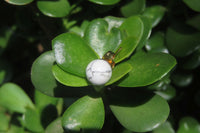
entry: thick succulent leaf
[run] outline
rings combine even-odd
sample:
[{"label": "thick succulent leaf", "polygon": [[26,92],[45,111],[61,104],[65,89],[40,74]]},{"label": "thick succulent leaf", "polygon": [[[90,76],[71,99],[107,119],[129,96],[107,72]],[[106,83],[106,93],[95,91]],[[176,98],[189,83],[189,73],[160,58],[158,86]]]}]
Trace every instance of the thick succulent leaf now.
[{"label": "thick succulent leaf", "polygon": [[165,45],[164,46],[165,40],[164,40],[165,38],[164,33],[160,32],[155,32],[157,33],[153,34],[147,42],[145,46],[145,47],[148,52],[155,52],[153,53],[158,52],[169,53],[169,52]]},{"label": "thick succulent leaf", "polygon": [[134,55],[128,61],[132,66],[133,68],[126,77],[119,82],[118,86],[125,87],[136,87],[149,85],[159,80],[167,74],[176,64],[176,59],[172,56],[168,54],[162,53],[150,53],[142,55],[138,54]]},{"label": "thick succulent leaf", "polygon": [[193,75],[194,74],[183,71],[181,72],[182,71],[178,72],[177,71],[175,72],[171,75],[171,77],[173,84],[175,84],[177,86],[181,87],[185,87],[191,84],[193,80]]},{"label": "thick succulent leaf", "polygon": [[8,45],[9,41],[12,36],[13,33],[15,29],[15,26],[11,27],[5,27],[7,28],[4,27],[0,29],[0,56],[2,54],[5,49]]},{"label": "thick succulent leaf", "polygon": [[55,58],[54,53],[55,52],[49,51],[47,52],[46,52],[37,58],[34,62],[32,66],[31,75],[31,79],[33,84],[36,89],[45,94],[51,96],[81,96],[91,93],[89,92],[93,92],[93,89],[91,88],[77,88],[66,86],[63,85],[56,81],[55,77],[54,77],[52,72],[52,68],[55,62]]},{"label": "thick succulent leaf", "polygon": [[183,0],[184,3],[190,8],[195,11],[200,12],[200,4],[199,0]]},{"label": "thick succulent leaf", "polygon": [[45,15],[49,16],[50,17],[64,17],[69,14],[70,10],[70,5],[68,1],[69,0],[37,0],[37,6],[41,12]]},{"label": "thick succulent leaf", "polygon": [[148,17],[151,21],[152,28],[153,26],[154,28],[157,24],[158,26],[158,24],[162,19],[166,10],[166,8],[162,6],[158,5],[157,5],[150,7],[146,8],[143,14],[144,16]]},{"label": "thick succulent leaf", "polygon": [[147,41],[147,40],[150,36],[152,28],[150,19],[149,18],[144,16],[140,16],[140,17],[143,22],[144,27],[143,32],[142,38],[141,39],[137,47],[137,50],[139,50],[143,48]]},{"label": "thick succulent leaf", "polygon": [[184,117],[180,120],[179,125],[179,127],[177,131],[177,133],[199,133],[200,131],[200,126],[199,122],[195,119],[191,117]]},{"label": "thick succulent leaf", "polygon": [[121,49],[119,53],[117,54],[114,60],[115,60],[115,63],[118,63],[129,57],[133,52],[136,48],[138,44],[138,40],[133,37],[129,37],[125,38],[119,46]]},{"label": "thick succulent leaf", "polygon": [[170,123],[171,122],[166,121],[166,122],[162,124],[157,128],[155,130],[154,129],[152,133],[175,133],[175,131]]},{"label": "thick succulent leaf", "polygon": [[11,77],[12,79],[12,73],[13,75],[11,66],[9,63],[10,62],[5,61],[7,60],[0,59],[0,84],[2,84],[6,82],[10,81]]},{"label": "thick succulent leaf", "polygon": [[132,1],[128,3],[121,7],[121,9],[120,9],[123,16],[128,17],[138,14],[142,13],[144,11],[146,3],[146,0],[132,0]]},{"label": "thick succulent leaf", "polygon": [[34,0],[5,0],[7,3],[15,5],[25,5],[30,3]]},{"label": "thick succulent leaf", "polygon": [[63,84],[67,86],[78,87],[87,86],[89,85],[87,80],[86,79],[86,78],[79,77],[75,75],[73,75],[69,73],[62,70],[58,65],[54,65],[52,68],[53,75],[55,76],[56,80]]},{"label": "thick succulent leaf", "polygon": [[23,116],[23,123],[26,128],[34,132],[42,132],[44,130],[41,123],[40,119],[40,115],[38,111],[39,110],[27,108],[26,111]]},{"label": "thick succulent leaf", "polygon": [[186,56],[190,54],[194,51],[200,47],[200,33],[186,34],[185,34],[178,32],[171,28],[168,28],[166,35],[166,44],[170,52],[174,55],[178,57],[182,57]]},{"label": "thick succulent leaf", "polygon": [[89,46],[98,54],[101,59],[105,53],[109,51],[116,51],[118,47],[121,42],[121,33],[119,29],[114,27],[109,27],[109,24],[103,19],[96,19],[91,22],[87,28],[84,35],[84,38]]},{"label": "thick succulent leaf", "polygon": [[200,24],[199,26],[200,18],[200,14],[197,15],[187,20],[186,23],[191,26],[199,30],[200,32]]},{"label": "thick succulent leaf", "polygon": [[48,126],[45,131],[45,133],[64,133],[64,129],[62,127],[62,120],[61,122],[62,118],[60,118],[62,117],[58,118],[55,120],[50,124]]},{"label": "thick succulent leaf", "polygon": [[99,132],[103,125],[105,116],[104,107],[103,102],[101,97],[95,97],[85,96],[79,99],[75,102],[67,109],[63,115],[62,120],[62,124],[64,129],[68,132],[81,132],[79,131],[90,133],[94,133]]},{"label": "thick succulent leaf", "polygon": [[78,76],[85,77],[86,75],[86,69],[87,65],[93,60],[98,58],[97,57],[95,53],[86,43],[81,37],[75,34],[69,33],[65,33],[61,34],[52,40],[52,48],[55,54],[56,62],[63,70],[70,73]]},{"label": "thick succulent leaf", "polygon": [[125,18],[114,17],[112,16],[108,16],[103,19],[108,23],[108,28],[109,32],[112,28],[116,27],[114,28],[119,28],[123,22],[124,22]]},{"label": "thick succulent leaf", "polygon": [[6,132],[8,130],[11,117],[8,113],[7,115],[7,112],[1,112],[0,110],[0,132]]},{"label": "thick succulent leaf", "polygon": [[198,50],[191,54],[188,58],[183,61],[183,66],[181,66],[185,69],[194,69],[198,67],[199,65],[200,67],[200,49],[198,49]]},{"label": "thick succulent leaf", "polygon": [[8,110],[20,113],[24,113],[25,112],[27,107],[32,108],[34,108],[34,105],[31,100],[21,87],[20,87],[17,85],[13,83],[7,83],[3,84],[0,88],[0,105],[8,109]]},{"label": "thick succulent leaf", "polygon": [[166,100],[170,100],[176,96],[176,90],[173,86],[169,85],[166,85],[162,86],[162,89],[158,91],[154,92],[164,98]]},{"label": "thick succulent leaf", "polygon": [[109,94],[110,107],[113,113],[120,123],[126,128],[132,131],[137,132],[145,132],[153,130],[155,128],[161,124],[168,118],[169,112],[169,107],[166,101],[161,97],[157,95],[147,91],[142,91],[134,90],[130,88],[117,88],[119,89],[115,89]]},{"label": "thick succulent leaf", "polygon": [[113,5],[119,2],[121,0],[88,0],[91,2],[96,3],[94,4],[105,5]]},{"label": "thick succulent leaf", "polygon": [[110,85],[119,80],[129,72],[132,70],[132,66],[130,64],[126,63],[121,63],[119,64],[114,68],[112,72],[112,76],[110,80],[104,85],[107,85],[105,86]]}]

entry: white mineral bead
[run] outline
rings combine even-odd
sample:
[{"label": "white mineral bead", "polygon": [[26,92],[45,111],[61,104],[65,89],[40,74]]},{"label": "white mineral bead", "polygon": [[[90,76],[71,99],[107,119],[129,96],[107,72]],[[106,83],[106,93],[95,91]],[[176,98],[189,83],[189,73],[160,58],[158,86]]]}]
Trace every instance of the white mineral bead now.
[{"label": "white mineral bead", "polygon": [[88,65],[86,69],[86,74],[88,81],[89,81],[94,85],[103,85],[109,81],[112,75],[112,69],[110,65],[107,61],[101,59],[97,59],[92,61],[91,61]]}]

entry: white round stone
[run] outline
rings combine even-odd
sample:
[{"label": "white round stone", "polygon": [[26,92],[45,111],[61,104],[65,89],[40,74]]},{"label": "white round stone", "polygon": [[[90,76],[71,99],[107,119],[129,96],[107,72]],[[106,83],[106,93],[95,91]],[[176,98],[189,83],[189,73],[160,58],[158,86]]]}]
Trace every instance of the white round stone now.
[{"label": "white round stone", "polygon": [[98,60],[93,60],[93,61],[89,63],[86,69],[86,74],[88,81],[89,81],[94,85],[103,85],[109,81],[112,75],[112,69],[110,65],[107,61],[100,59],[96,59]]}]

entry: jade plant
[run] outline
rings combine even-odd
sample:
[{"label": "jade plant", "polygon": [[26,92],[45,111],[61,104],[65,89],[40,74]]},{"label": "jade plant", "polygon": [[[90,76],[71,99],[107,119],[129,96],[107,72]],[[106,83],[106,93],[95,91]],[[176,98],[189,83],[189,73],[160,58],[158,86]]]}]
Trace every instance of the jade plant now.
[{"label": "jade plant", "polygon": [[[196,117],[198,113],[194,111],[200,108],[199,99],[200,91],[196,88],[200,87],[198,80],[200,61],[200,32],[199,21],[200,3],[195,0],[170,1],[160,2],[141,0],[90,0],[86,1],[58,0],[5,0],[4,7],[10,6],[11,11],[17,11],[12,17],[16,19],[16,22],[6,19],[9,23],[2,21],[0,28],[0,125],[0,131],[11,133],[19,132],[72,133],[96,133],[100,132],[129,133],[138,132],[165,133],[200,133],[200,125]],[[17,71],[21,69],[18,62],[25,61],[28,65],[28,73],[20,74],[24,71]],[[28,85],[24,83],[26,74],[30,78]],[[27,87],[34,88],[33,90],[26,91]],[[22,47],[14,46],[14,45],[20,43]],[[21,53],[16,50],[23,50]],[[23,76],[23,80],[18,80]],[[27,48],[28,43],[31,47]],[[190,105],[191,100],[194,104]]]}]

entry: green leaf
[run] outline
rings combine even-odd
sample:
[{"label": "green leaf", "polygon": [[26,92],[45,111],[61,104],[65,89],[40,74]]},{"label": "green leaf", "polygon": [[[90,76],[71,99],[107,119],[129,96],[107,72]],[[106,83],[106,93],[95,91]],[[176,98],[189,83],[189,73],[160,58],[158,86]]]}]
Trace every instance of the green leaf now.
[{"label": "green leaf", "polygon": [[199,122],[195,119],[191,117],[184,117],[180,120],[179,125],[179,127],[177,131],[177,133],[199,133],[200,131],[200,127]]},{"label": "green leaf", "polygon": [[11,117],[7,112],[1,112],[0,110],[0,132],[3,131],[4,131],[4,132],[8,130],[9,126],[9,124]]},{"label": "green leaf", "polygon": [[188,58],[183,61],[183,63],[182,67],[185,69],[193,69],[197,68],[200,64],[200,49],[198,49],[198,50],[191,54]]},{"label": "green leaf", "polygon": [[30,3],[34,0],[5,0],[7,3],[15,5],[25,5]]},{"label": "green leaf", "polygon": [[174,57],[168,54],[162,53],[147,53],[149,54],[139,55],[133,55],[128,61],[132,66],[133,68],[129,73],[118,85],[118,86],[125,87],[136,87],[149,85],[159,80],[163,77],[176,65],[176,61]]},{"label": "green leaf", "polygon": [[63,115],[62,120],[62,124],[64,128],[67,132],[85,132],[89,133],[92,132],[92,133],[100,131],[101,127],[102,128],[104,121],[104,119],[105,115],[103,102],[101,98],[99,97],[95,97],[85,96],[79,99],[68,108]]},{"label": "green leaf", "polygon": [[4,27],[0,29],[0,56],[2,54],[5,49],[8,45],[9,41],[10,40],[15,28],[15,26],[11,27],[5,27],[7,28]]},{"label": "green leaf", "polygon": [[68,15],[70,11],[70,5],[68,1],[69,0],[37,0],[37,6],[41,12],[45,15],[46,15],[50,17],[64,17]]},{"label": "green leaf", "polygon": [[200,47],[199,42],[200,44],[200,33],[186,34],[185,34],[178,32],[171,28],[168,28],[166,35],[166,44],[170,52],[174,55],[178,57],[182,57],[186,56],[190,54]]},{"label": "green leaf", "polygon": [[26,112],[24,113],[23,120],[23,124],[24,124],[26,128],[34,132],[42,132],[44,130],[41,123],[40,119],[40,115],[38,111],[38,110],[27,108],[26,107]]},{"label": "green leaf", "polygon": [[165,44],[165,40],[164,40],[165,38],[164,33],[160,32],[155,32],[157,33],[153,34],[147,42],[145,46],[146,50],[149,52],[153,52],[153,53],[157,52],[158,54],[158,52],[169,53],[169,52],[165,45],[163,44]]},{"label": "green leaf", "polygon": [[61,34],[52,40],[52,45],[53,51],[54,51],[57,64],[65,71],[78,76],[85,77],[86,75],[86,69],[87,65],[93,60],[98,58],[97,57],[93,50],[89,47],[81,37],[75,34],[69,33],[65,33]]},{"label": "green leaf", "polygon": [[200,24],[199,26],[200,19],[200,15],[199,14],[191,18],[186,21],[187,24],[199,30],[200,32]]},{"label": "green leaf", "polygon": [[137,47],[137,50],[142,49],[146,43],[148,38],[150,37],[152,26],[151,28],[151,23],[150,19],[144,16],[140,16],[141,20],[142,20],[144,25],[143,34],[141,39]]},{"label": "green leaf", "polygon": [[54,77],[52,72],[52,68],[54,64],[55,60],[54,52],[50,51],[44,53],[35,60],[32,66],[31,75],[31,79],[33,84],[36,89],[45,94],[51,96],[62,96],[66,97],[73,96],[71,97],[82,96],[92,93],[94,89],[92,88],[82,88],[84,87],[79,88],[75,87],[77,88],[66,86],[65,86],[56,81],[55,77]]},{"label": "green leaf", "polygon": [[2,84],[6,82],[10,81],[11,77],[12,79],[12,73],[13,75],[10,63],[5,60],[1,59],[0,60],[0,84]]},{"label": "green leaf", "polygon": [[22,88],[17,85],[13,83],[7,83],[3,84],[0,88],[0,105],[1,105],[11,111],[20,112],[18,113],[23,113],[25,112],[27,107],[34,108],[34,106],[31,100],[23,90]]},{"label": "green leaf", "polygon": [[119,29],[114,27],[109,27],[109,25],[105,20],[101,19],[96,19],[91,22],[87,28],[84,35],[84,38],[89,46],[98,54],[101,59],[105,53],[109,51],[116,51],[121,42],[121,33]]},{"label": "green leaf", "polygon": [[114,17],[112,16],[108,16],[103,19],[108,23],[108,28],[109,30],[115,27],[115,28],[119,28],[123,22],[124,22],[125,18]]},{"label": "green leaf", "polygon": [[132,1],[128,3],[121,7],[121,9],[120,9],[123,16],[128,17],[138,14],[142,13],[143,12],[145,8],[146,2],[145,0],[132,0]]},{"label": "green leaf", "polygon": [[11,124],[10,127],[6,133],[24,133],[24,128],[20,126],[14,125],[16,124]]},{"label": "green leaf", "polygon": [[155,130],[154,129],[152,133],[175,133],[175,132],[171,125],[167,120],[166,122],[162,124],[157,128]]},{"label": "green leaf", "polygon": [[187,86],[191,84],[193,79],[193,74],[191,73],[186,72],[182,71],[184,72],[174,72],[171,76],[171,77],[173,84],[177,85],[175,86],[183,87]]},{"label": "green leaf", "polygon": [[62,120],[61,122],[62,118],[60,117],[55,120],[50,124],[48,124],[50,125],[46,128],[45,133],[64,133],[64,129],[62,127]]},{"label": "green leaf", "polygon": [[183,0],[184,3],[190,8],[195,11],[200,12],[200,1],[198,0]]},{"label": "green leaf", "polygon": [[136,132],[145,132],[153,130],[155,128],[161,124],[168,118],[169,112],[169,107],[166,101],[161,97],[147,91],[140,91],[135,89],[129,88],[119,88],[117,89],[112,89],[114,90],[110,92],[110,97],[109,102],[110,100],[110,107],[113,113],[118,120],[123,126],[129,130]]},{"label": "green leaf", "polygon": [[105,5],[113,5],[119,2],[121,0],[88,0],[91,2],[96,3],[94,4]]},{"label": "green leaf", "polygon": [[75,75],[73,75],[62,70],[58,65],[54,65],[52,68],[52,71],[56,79],[56,80],[65,85],[68,86],[78,87],[87,86],[89,85],[86,79],[86,78],[79,77]]},{"label": "green leaf", "polygon": [[116,56],[114,60],[115,60],[115,63],[118,63],[127,58],[131,55],[137,46],[138,44],[138,40],[133,37],[129,37],[125,38],[119,46],[120,48],[121,46],[121,50],[120,51]]},{"label": "green leaf", "polygon": [[136,41],[137,39],[138,43],[142,37],[144,29],[144,25],[143,22],[139,16],[134,16],[127,18],[122,24],[120,27],[121,32],[122,30],[123,36],[124,38],[129,37],[134,37]]},{"label": "green leaf", "polygon": [[154,92],[164,98],[166,100],[170,100],[176,96],[176,90],[173,86],[169,85],[164,85],[166,86],[162,86],[162,89],[158,91]]},{"label": "green leaf", "polygon": [[121,63],[115,67],[112,72],[112,76],[110,80],[104,85],[107,85],[105,86],[110,85],[119,80],[123,77],[129,72],[132,70],[132,66],[130,64],[126,63]]},{"label": "green leaf", "polygon": [[157,5],[150,7],[146,8],[143,14],[143,15],[147,17],[151,20],[151,24],[153,28],[154,27],[157,25],[158,25],[158,24],[162,19],[165,13],[166,9],[165,7],[158,5]]}]

